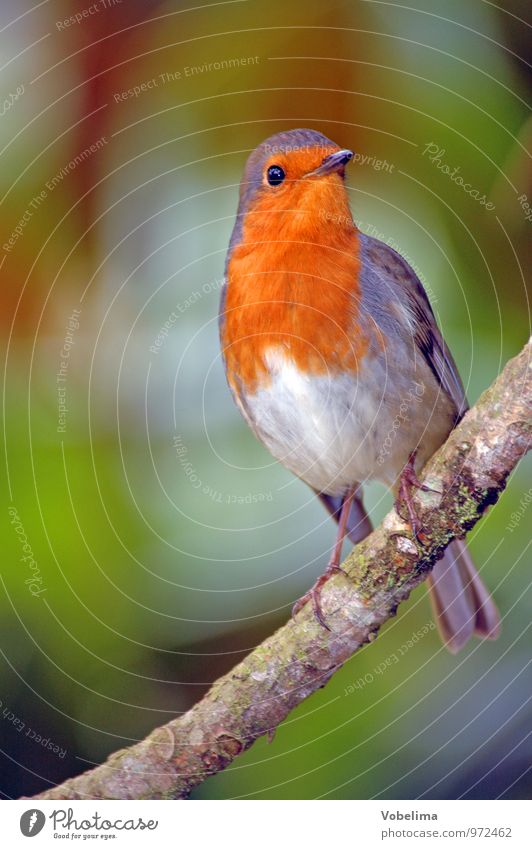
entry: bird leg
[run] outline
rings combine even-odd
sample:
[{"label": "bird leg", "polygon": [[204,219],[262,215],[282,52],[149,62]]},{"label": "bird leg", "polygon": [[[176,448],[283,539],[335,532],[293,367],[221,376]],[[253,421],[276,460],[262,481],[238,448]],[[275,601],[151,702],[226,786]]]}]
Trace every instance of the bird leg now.
[{"label": "bird leg", "polygon": [[409,456],[408,460],[403,469],[399,478],[399,485],[398,494],[394,504],[397,513],[401,519],[406,520],[401,511],[402,502],[405,504],[408,514],[408,519],[410,523],[414,537],[417,540],[421,527],[414,504],[411,490],[416,489],[426,492],[437,492],[420,482],[415,471],[415,460],[417,451],[413,451]]},{"label": "bird leg", "polygon": [[342,502],[335,544],[329,562],[325,571],[318,579],[312,588],[295,603],[292,610],[292,615],[295,616],[307,602],[311,601],[316,619],[325,629],[330,630],[325,620],[321,605],[321,592],[324,585],[332,575],[339,572],[345,574],[339,565],[341,557],[342,547],[346,534],[347,522],[355,492],[354,486],[347,491]]}]

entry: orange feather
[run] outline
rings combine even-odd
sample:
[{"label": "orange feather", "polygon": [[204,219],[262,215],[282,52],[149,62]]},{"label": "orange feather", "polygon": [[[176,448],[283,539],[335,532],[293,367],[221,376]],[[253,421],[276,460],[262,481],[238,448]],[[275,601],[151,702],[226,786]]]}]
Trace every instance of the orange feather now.
[{"label": "orange feather", "polygon": [[315,180],[305,180],[302,176],[319,165],[327,151],[314,147],[271,157],[271,162],[282,166],[287,176],[282,191],[259,192],[244,215],[241,242],[234,247],[227,269],[227,290],[222,331],[222,343],[229,381],[234,391],[238,385],[251,392],[270,380],[265,355],[268,349],[281,347],[300,369],[314,375],[357,370],[357,360],[368,350],[368,340],[353,330],[358,315],[360,291],[359,281],[360,265],[358,232],[353,222],[341,177],[337,173]]}]

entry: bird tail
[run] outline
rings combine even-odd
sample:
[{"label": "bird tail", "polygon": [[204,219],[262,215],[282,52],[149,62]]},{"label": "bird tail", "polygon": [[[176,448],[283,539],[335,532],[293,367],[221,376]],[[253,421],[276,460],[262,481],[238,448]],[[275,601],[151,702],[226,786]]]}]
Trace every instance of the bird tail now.
[{"label": "bird tail", "polygon": [[[496,639],[500,632],[500,617],[496,606],[475,567],[464,541],[456,539],[447,548],[442,558],[434,567],[427,580],[436,623],[445,646],[453,653],[457,653],[474,633],[481,638]],[[353,501],[347,524],[347,534],[354,544],[365,538],[372,530],[371,522],[364,508],[361,493],[358,491]],[[320,493],[319,497],[332,515],[338,521],[342,498]]]},{"label": "bird tail", "polygon": [[[371,533],[373,529],[372,524],[365,510],[360,492],[357,490],[353,498],[348,518],[346,524],[346,534],[355,545]],[[319,498],[335,520],[338,522],[342,505],[343,498],[340,496],[332,496],[325,493],[317,493]]]},{"label": "bird tail", "polygon": [[437,625],[444,644],[453,654],[458,652],[474,633],[481,638],[496,639],[500,632],[500,618],[496,605],[481,579],[464,542],[456,539],[448,546],[443,557],[435,566],[427,581],[429,586],[431,601]]}]

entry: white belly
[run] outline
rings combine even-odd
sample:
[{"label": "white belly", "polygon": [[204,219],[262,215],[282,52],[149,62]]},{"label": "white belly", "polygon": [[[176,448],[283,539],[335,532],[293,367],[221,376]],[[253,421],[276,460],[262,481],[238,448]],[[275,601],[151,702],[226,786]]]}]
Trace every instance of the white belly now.
[{"label": "white belly", "polygon": [[421,465],[444,440],[452,425],[433,385],[401,375],[392,382],[388,367],[377,359],[363,366],[357,375],[351,374],[310,377],[300,371],[281,349],[272,349],[266,357],[271,376],[271,383],[246,400],[246,410],[256,433],[273,455],[290,470],[318,491],[340,496],[354,484],[376,479],[392,487],[412,451],[417,449]]}]

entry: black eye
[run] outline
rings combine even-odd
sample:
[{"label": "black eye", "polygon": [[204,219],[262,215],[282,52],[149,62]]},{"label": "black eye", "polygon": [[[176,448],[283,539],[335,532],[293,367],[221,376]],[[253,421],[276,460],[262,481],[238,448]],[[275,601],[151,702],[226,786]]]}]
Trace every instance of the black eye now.
[{"label": "black eye", "polygon": [[272,186],[276,186],[282,183],[285,178],[285,172],[279,165],[273,165],[268,168],[267,175],[267,179],[268,183]]}]

